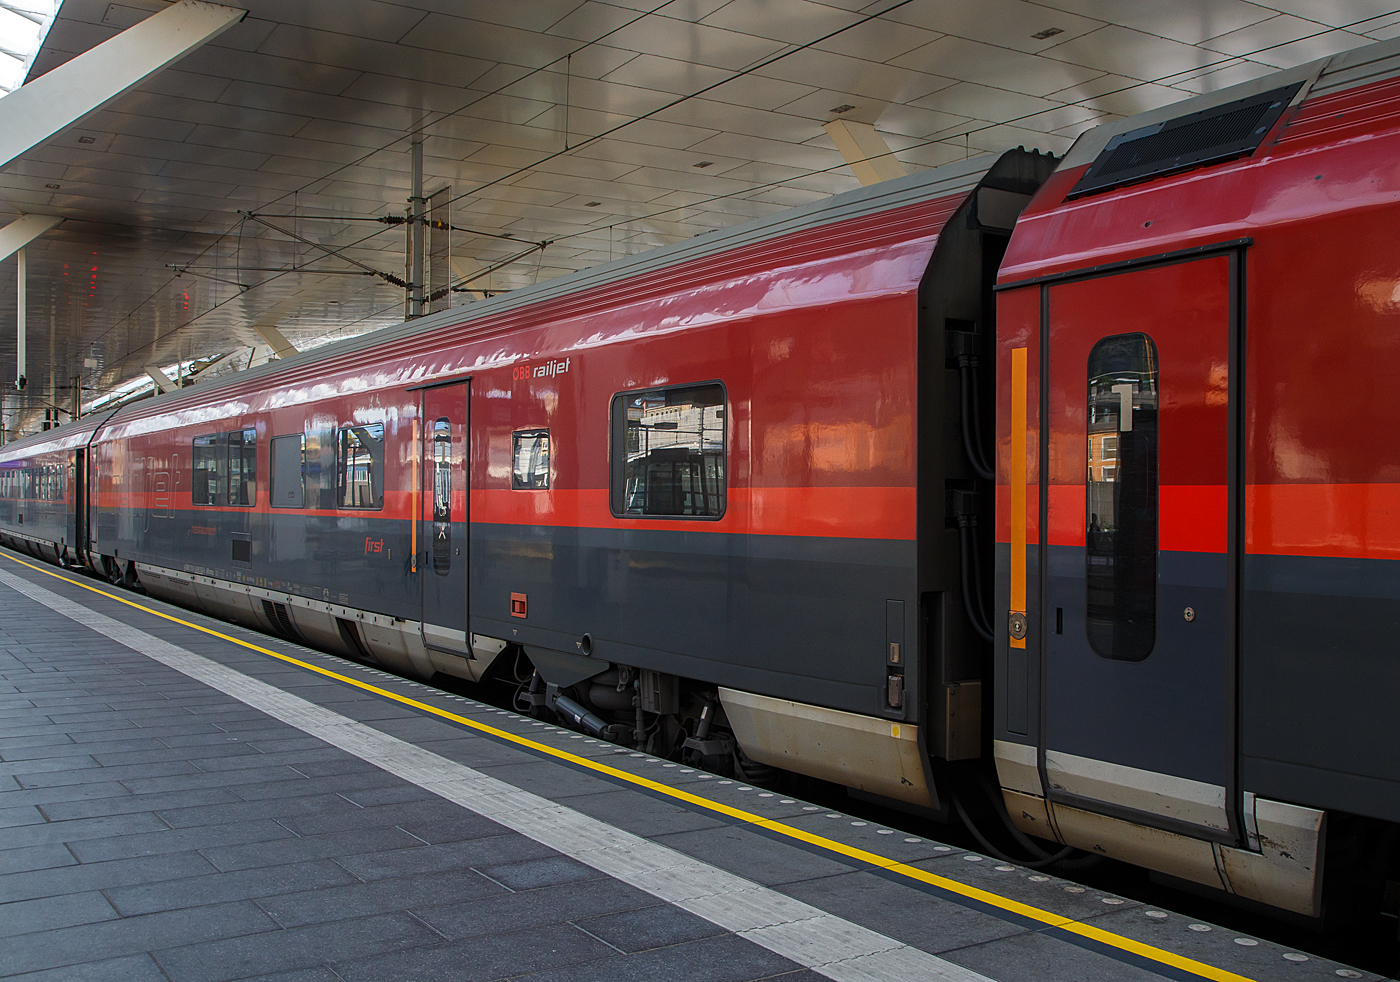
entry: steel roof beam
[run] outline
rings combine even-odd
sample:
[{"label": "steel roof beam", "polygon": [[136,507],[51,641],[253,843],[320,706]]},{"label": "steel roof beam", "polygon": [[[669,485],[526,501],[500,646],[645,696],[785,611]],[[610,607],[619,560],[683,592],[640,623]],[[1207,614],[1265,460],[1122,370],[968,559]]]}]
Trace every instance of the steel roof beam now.
[{"label": "steel roof beam", "polygon": [[146,374],[150,377],[157,387],[157,394],[162,394],[172,390],[176,385],[162,370],[155,366],[147,366],[145,369]]},{"label": "steel roof beam", "polygon": [[243,19],[247,11],[197,0],[182,0],[0,98],[0,167],[9,162],[141,82],[150,75],[193,50]]},{"label": "steel roof beam", "polygon": [[873,125],[852,120],[837,119],[824,124],[825,129],[861,184],[867,186],[894,178],[905,176],[906,171],[903,165],[895,156]]},{"label": "steel roof beam", "polygon": [[21,216],[0,229],[0,260],[6,259],[51,228],[64,220],[61,216],[31,214]]},{"label": "steel roof beam", "polygon": [[264,324],[254,324],[253,329],[272,351],[276,358],[280,359],[290,357],[296,354],[297,350],[275,326]]}]

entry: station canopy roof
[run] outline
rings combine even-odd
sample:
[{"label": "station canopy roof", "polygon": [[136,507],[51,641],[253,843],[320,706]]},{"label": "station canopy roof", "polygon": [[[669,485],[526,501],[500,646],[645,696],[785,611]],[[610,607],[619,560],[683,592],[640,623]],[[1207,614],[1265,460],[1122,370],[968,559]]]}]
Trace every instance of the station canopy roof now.
[{"label": "station canopy roof", "polygon": [[[782,0],[228,0],[250,12],[241,23],[0,169],[0,223],[25,212],[63,216],[64,222],[27,246],[28,388],[4,396],[8,436],[37,429],[48,406],[69,410],[76,376],[87,408],[152,387],[148,366],[172,376],[233,352],[211,375],[269,356],[260,327],[273,327],[299,350],[399,322],[405,316],[405,291],[377,272],[404,278],[406,228],[378,220],[403,217],[411,184],[411,144],[421,136],[425,194],[449,188],[451,243],[434,242],[438,274],[451,270],[456,305],[851,189],[859,184],[825,123],[870,124],[907,172],[1018,145],[1062,154],[1082,129],[1400,33],[1392,0]],[[166,0],[61,0],[7,0],[0,11],[38,9],[40,23],[24,77],[29,82],[168,6]],[[14,258],[0,264],[0,318],[16,308]],[[12,386],[16,332],[0,327],[0,375]]]}]

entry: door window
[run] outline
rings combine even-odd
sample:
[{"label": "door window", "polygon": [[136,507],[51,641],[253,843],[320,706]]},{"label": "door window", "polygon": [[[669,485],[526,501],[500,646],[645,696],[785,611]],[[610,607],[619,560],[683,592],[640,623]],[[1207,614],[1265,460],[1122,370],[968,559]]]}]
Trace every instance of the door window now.
[{"label": "door window", "polygon": [[434,420],[432,428],[432,445],[433,568],[440,575],[447,575],[450,569],[451,559],[452,482],[452,441],[450,420],[444,416]]},{"label": "door window", "polygon": [[1144,333],[1104,337],[1093,346],[1088,357],[1086,538],[1087,636],[1092,649],[1100,656],[1114,660],[1139,661],[1148,658],[1155,644],[1158,531],[1158,373],[1156,344]]}]

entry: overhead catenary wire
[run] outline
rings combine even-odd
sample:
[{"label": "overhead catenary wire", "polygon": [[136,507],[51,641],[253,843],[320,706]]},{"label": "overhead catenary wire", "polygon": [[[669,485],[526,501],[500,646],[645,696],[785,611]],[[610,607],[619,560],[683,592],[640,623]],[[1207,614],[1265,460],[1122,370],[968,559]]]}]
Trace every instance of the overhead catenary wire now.
[{"label": "overhead catenary wire", "polygon": [[[515,85],[524,79],[548,70],[560,62],[647,17],[656,14],[667,3],[661,3],[652,9],[645,11],[550,62],[529,71],[523,76],[469,101],[456,109],[426,120],[413,130],[380,147],[374,149],[308,182],[301,188],[283,194],[270,200],[262,207],[267,207],[295,196],[300,192],[348,168],[356,166],[418,133],[464,112],[482,100],[498,94],[510,85]],[[479,192],[485,188],[531,169],[566,152],[572,152],[625,126],[655,114],[686,100],[703,94],[721,85],[755,71],[782,58],[803,50],[868,21],[884,16],[912,0],[901,1],[842,28],[802,45],[781,52],[709,86],[704,87],[650,113],[625,122],[611,130],[594,136],[567,150],[550,154],[503,177],[457,196],[453,201]],[[1360,24],[1369,18],[1363,19],[1335,27],[1318,23],[1322,29],[1303,37],[1260,47],[1237,55],[1223,55],[1215,61],[1195,67],[1186,72],[1177,72],[1150,80],[1137,81],[1093,98],[1129,91],[1143,84],[1164,83],[1182,77],[1194,77],[1207,74],[1209,70],[1244,61],[1254,55],[1288,44],[1293,44]],[[847,164],[843,163],[832,167],[815,169],[799,175],[721,195],[716,195],[698,202],[672,206],[649,215],[629,218],[625,223],[614,223],[607,226],[610,234],[615,225],[642,222],[682,209],[743,194],[751,195],[766,189],[785,185],[795,180],[846,168]],[[1063,107],[1057,106],[1005,120],[975,127],[942,132],[918,144],[903,148],[899,152],[956,140],[960,137],[966,141],[970,135],[999,126],[1017,123]],[[207,314],[222,307],[228,300],[218,302],[191,318],[134,349],[130,349],[120,358],[108,366],[121,364],[141,351],[151,347],[188,326]],[[178,277],[178,272],[156,288],[93,340],[100,340],[123,323],[128,322],[137,312],[160,296]],[[246,219],[240,217],[239,221],[215,237],[214,241],[194,257],[201,258],[236,231],[240,232]],[[239,284],[241,294],[265,285],[285,274],[279,273],[259,283],[250,285]],[[557,236],[551,242],[598,232],[598,227]],[[339,248],[341,252],[351,248],[374,236],[371,235]],[[474,234],[495,235],[477,230],[472,230]],[[450,286],[455,287],[466,281],[454,281]],[[1078,105],[1088,100],[1064,104]],[[374,275],[380,275],[380,271],[374,270]],[[533,249],[522,254],[529,255]],[[895,150],[888,155],[895,155]]]}]

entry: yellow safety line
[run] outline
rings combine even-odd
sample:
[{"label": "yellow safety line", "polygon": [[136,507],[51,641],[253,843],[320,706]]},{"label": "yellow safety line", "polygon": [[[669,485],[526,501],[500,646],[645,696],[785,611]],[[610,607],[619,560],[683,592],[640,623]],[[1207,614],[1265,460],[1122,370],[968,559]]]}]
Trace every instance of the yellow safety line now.
[{"label": "yellow safety line", "polygon": [[1256,982],[1249,978],[982,889],[734,807],[534,741],[334,671],[182,619],[0,552],[4,557],[16,563],[165,620],[301,668],[531,750],[794,839],[906,877],[1119,950],[1217,982]]}]

